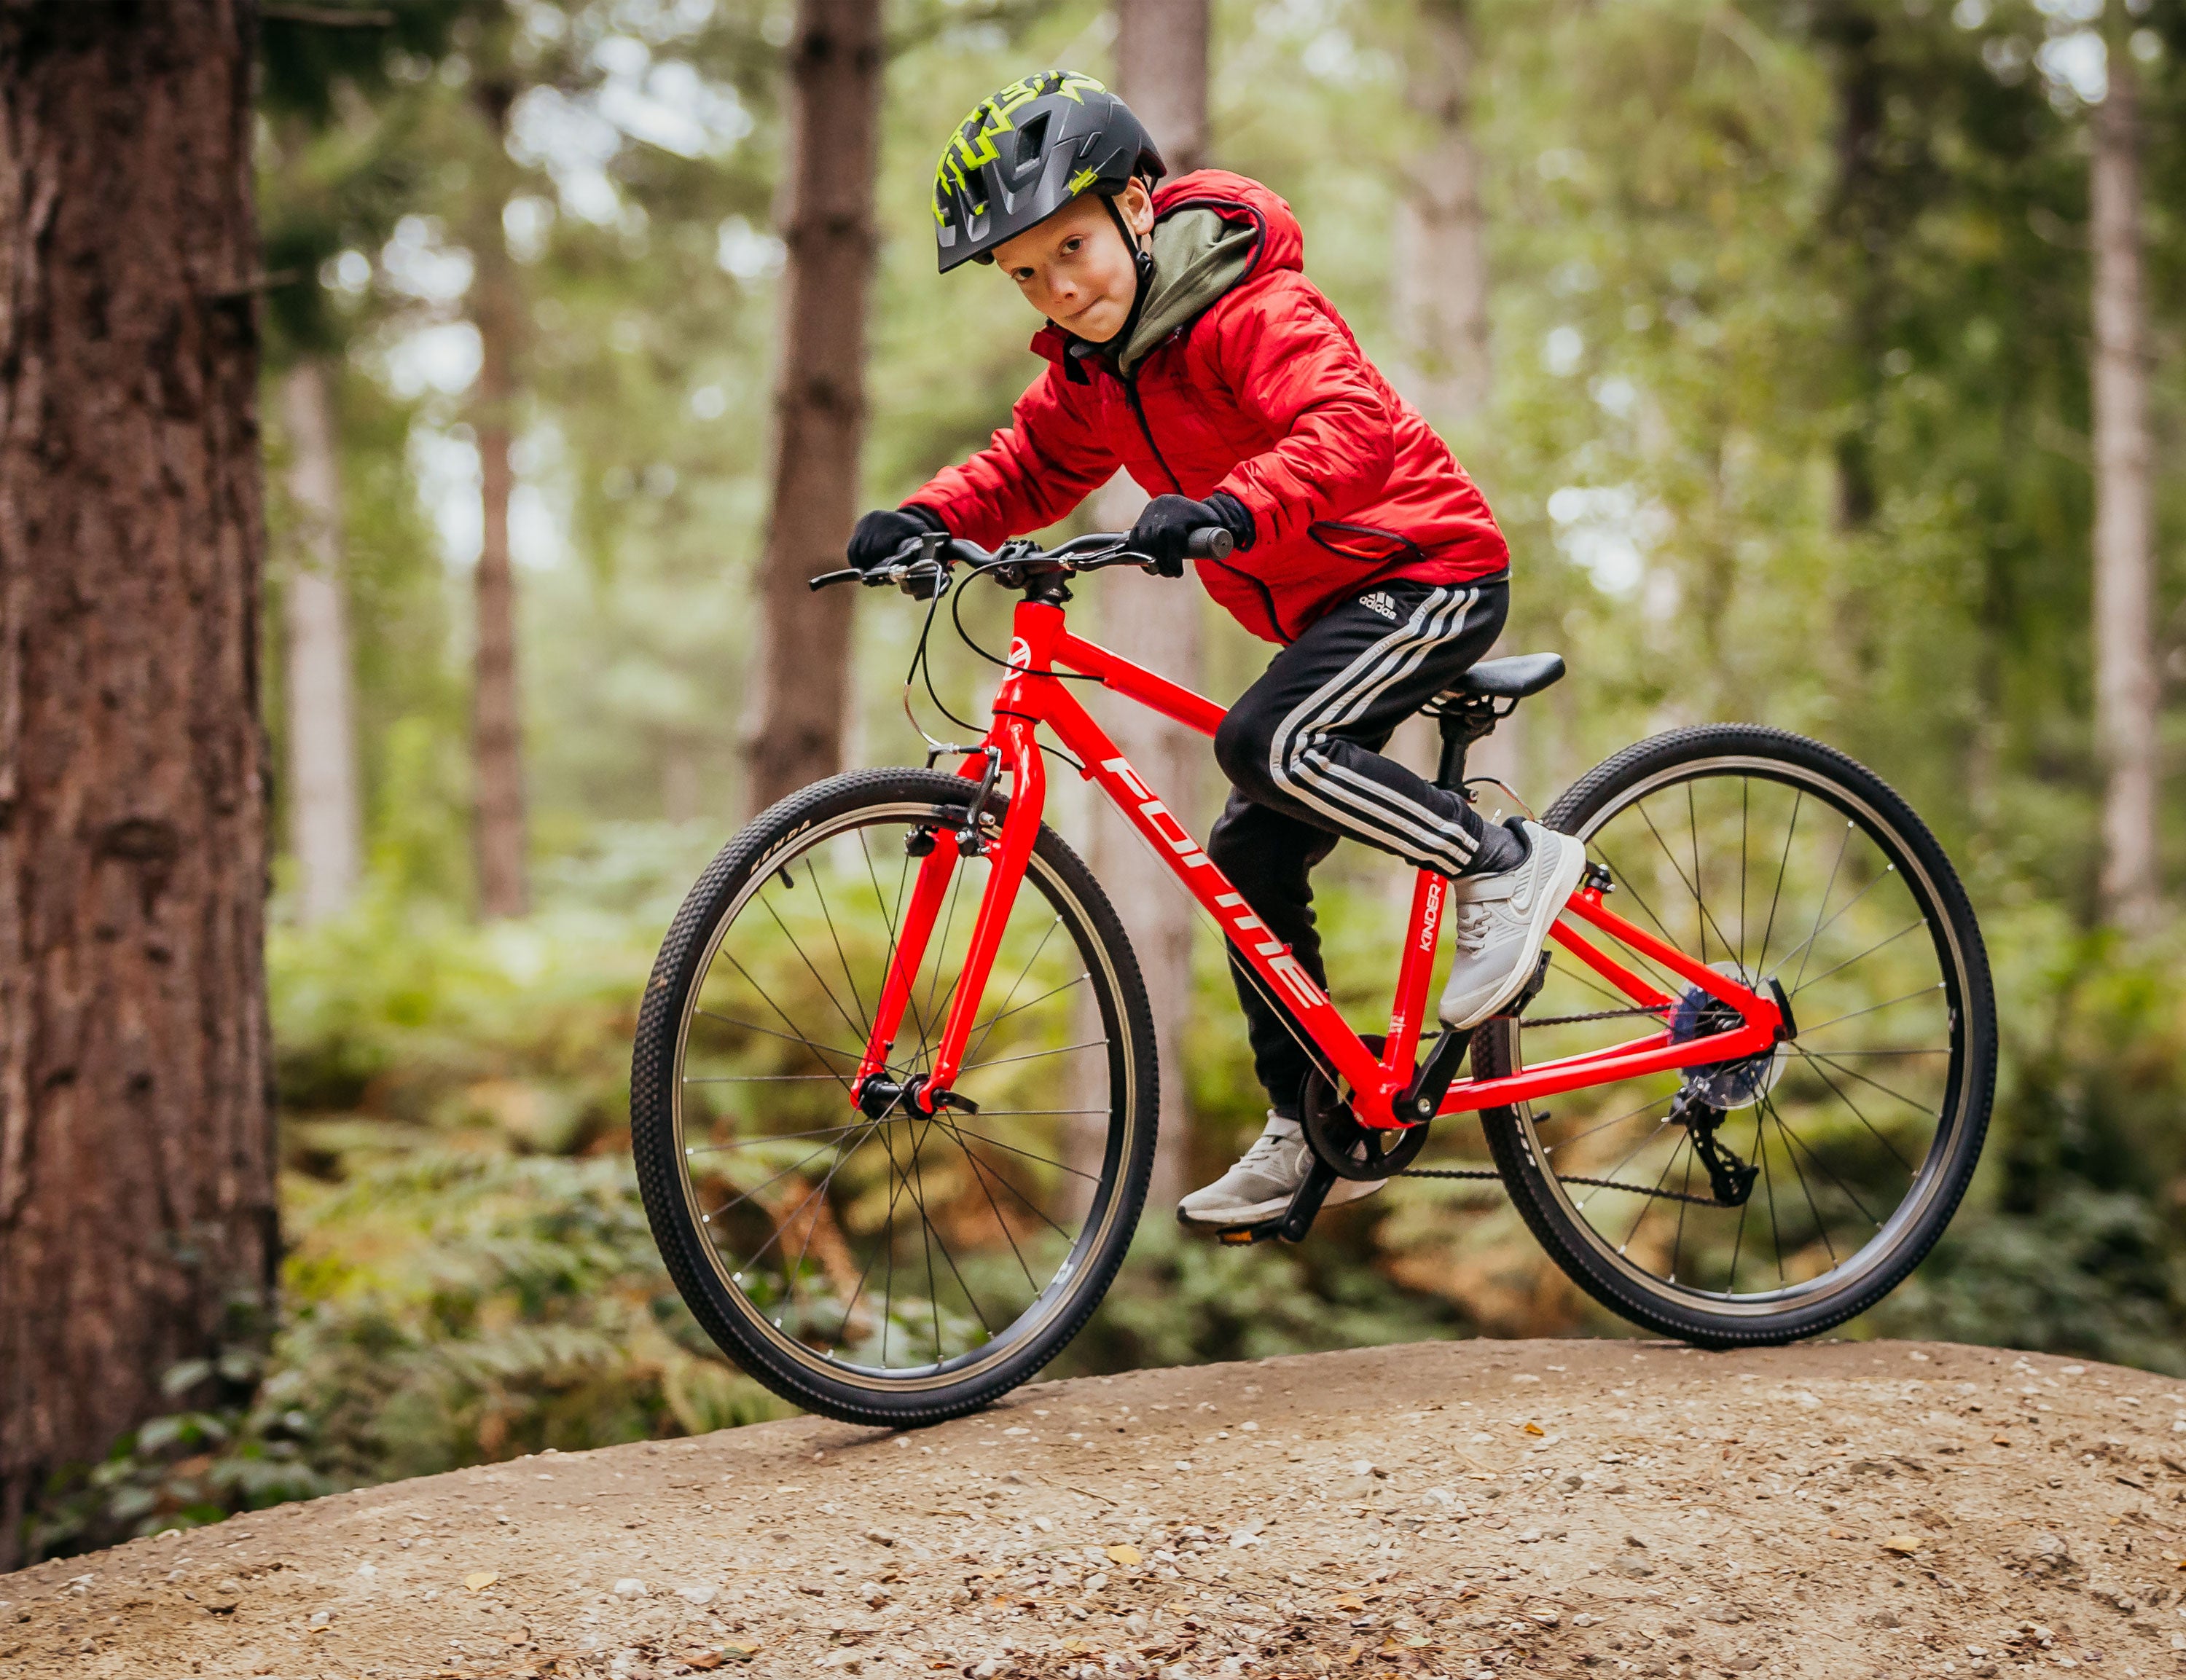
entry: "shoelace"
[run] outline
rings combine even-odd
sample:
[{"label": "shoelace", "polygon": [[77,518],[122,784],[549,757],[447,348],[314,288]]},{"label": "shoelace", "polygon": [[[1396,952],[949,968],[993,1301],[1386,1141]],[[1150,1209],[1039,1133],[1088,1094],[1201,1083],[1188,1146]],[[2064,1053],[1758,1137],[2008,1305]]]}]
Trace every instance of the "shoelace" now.
[{"label": "shoelace", "polygon": [[1494,921],[1493,911],[1485,905],[1469,904],[1460,906],[1452,921],[1453,940],[1458,948],[1470,954],[1478,954],[1484,947]]}]

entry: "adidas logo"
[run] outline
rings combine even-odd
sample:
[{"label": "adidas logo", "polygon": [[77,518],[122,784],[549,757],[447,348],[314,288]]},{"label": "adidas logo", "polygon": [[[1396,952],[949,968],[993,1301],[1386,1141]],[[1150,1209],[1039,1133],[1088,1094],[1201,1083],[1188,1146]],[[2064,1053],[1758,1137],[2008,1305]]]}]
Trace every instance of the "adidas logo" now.
[{"label": "adidas logo", "polygon": [[1361,596],[1358,604],[1392,622],[1398,619],[1399,612],[1396,602],[1384,592],[1377,591]]}]

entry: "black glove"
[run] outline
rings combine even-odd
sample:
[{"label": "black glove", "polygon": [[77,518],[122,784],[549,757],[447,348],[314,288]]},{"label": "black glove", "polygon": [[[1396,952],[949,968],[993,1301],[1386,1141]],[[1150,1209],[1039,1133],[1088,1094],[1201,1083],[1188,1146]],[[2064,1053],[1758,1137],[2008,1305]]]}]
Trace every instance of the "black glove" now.
[{"label": "black glove", "polygon": [[1142,510],[1129,535],[1129,546],[1153,558],[1155,572],[1163,576],[1181,576],[1189,540],[1197,531],[1211,526],[1228,529],[1237,548],[1251,547],[1257,531],[1251,512],[1228,493],[1217,491],[1202,502],[1174,494],[1156,496]]},{"label": "black glove", "polygon": [[938,517],[922,507],[911,506],[899,509],[870,511],[856,523],[846,554],[852,567],[864,574],[890,563],[904,543],[933,531],[946,534],[946,529]]}]

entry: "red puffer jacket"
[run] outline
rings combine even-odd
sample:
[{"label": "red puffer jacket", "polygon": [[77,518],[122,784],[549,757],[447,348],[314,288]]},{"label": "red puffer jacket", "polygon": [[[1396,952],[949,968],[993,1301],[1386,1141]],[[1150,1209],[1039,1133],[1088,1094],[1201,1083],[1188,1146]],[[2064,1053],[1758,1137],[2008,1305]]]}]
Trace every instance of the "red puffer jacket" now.
[{"label": "red puffer jacket", "polygon": [[1286,644],[1342,597],[1390,577],[1449,584],[1502,574],[1509,550],[1481,494],[1441,440],[1365,357],[1332,304],[1301,273],[1303,233],[1287,204],[1258,182],[1211,169],[1184,175],[1155,193],[1156,215],[1201,205],[1257,227],[1260,240],[1243,277],[1193,321],[1171,333],[1128,380],[1051,322],[1030,345],[1051,363],[1015,404],[1011,425],[967,462],[943,472],[906,501],[933,510],[955,535],[988,547],[1057,520],[1123,466],[1149,494],[1229,492],[1251,510],[1258,529],[1254,546],[1221,563],[1196,563],[1207,590],[1257,636]]}]

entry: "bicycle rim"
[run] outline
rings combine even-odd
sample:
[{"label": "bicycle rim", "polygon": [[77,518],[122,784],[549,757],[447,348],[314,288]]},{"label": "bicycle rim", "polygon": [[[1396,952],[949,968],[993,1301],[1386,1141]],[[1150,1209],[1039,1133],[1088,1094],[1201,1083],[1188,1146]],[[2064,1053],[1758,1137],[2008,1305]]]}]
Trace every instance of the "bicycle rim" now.
[{"label": "bicycle rim", "polygon": [[[1841,1321],[1885,1294],[1933,1243],[1965,1190],[1985,1127],[1994,1049],[1984,959],[1961,893],[1931,837],[1881,783],[1829,750],[1785,736],[1797,750],[1682,753],[1634,748],[1623,776],[1595,773],[1553,813],[1616,880],[1615,909],[1687,954],[1757,984],[1775,980],[1790,1000],[1797,1034],[1764,1056],[1565,1094],[1488,1117],[1500,1164],[1520,1175],[1532,1218],[1567,1270],[1611,1306],[1657,1328],[1746,1339]],[[1675,1039],[1716,1031],[1704,994],[1613,944],[1606,947],[1673,1000],[1655,1016],[1618,1014],[1633,1005],[1556,946],[1543,991],[1518,1021],[1490,1023],[1475,1057],[1496,1071],[1516,1070],[1668,1028]]]},{"label": "bicycle rim", "polygon": [[[850,1107],[849,1088],[918,865],[905,843],[921,832],[954,848],[962,809],[914,799],[877,802],[813,823],[769,852],[739,886],[715,924],[685,994],[672,1058],[672,1138],[683,1205],[740,1342],[765,1365],[872,1395],[960,1394],[1069,1330],[1137,1214],[1128,1167],[1152,1148],[1137,1140],[1139,1056],[1115,962],[1080,892],[1043,846],[1030,859],[955,1087],[978,1112],[866,1116]],[[953,997],[988,873],[984,855],[958,860],[886,1072],[899,1083],[927,1070]]]}]

